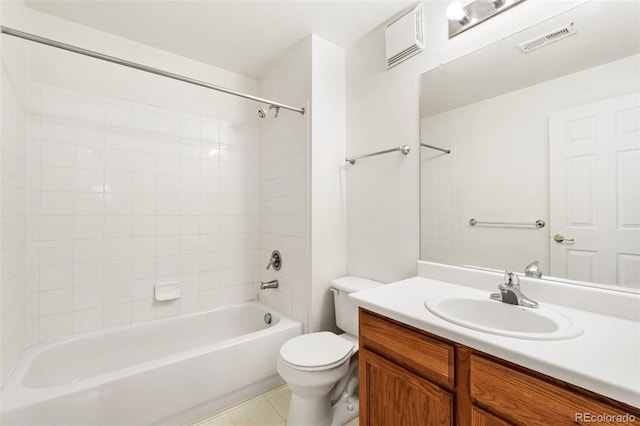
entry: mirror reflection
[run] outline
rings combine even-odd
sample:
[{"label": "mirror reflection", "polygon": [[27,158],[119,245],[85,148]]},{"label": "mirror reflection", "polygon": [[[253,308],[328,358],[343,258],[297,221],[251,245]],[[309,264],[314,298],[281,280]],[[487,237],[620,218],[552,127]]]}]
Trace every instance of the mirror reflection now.
[{"label": "mirror reflection", "polygon": [[421,259],[435,262],[521,272],[535,260],[544,276],[614,286],[636,291],[640,288],[640,29],[638,2],[589,2],[468,55],[421,75]]}]

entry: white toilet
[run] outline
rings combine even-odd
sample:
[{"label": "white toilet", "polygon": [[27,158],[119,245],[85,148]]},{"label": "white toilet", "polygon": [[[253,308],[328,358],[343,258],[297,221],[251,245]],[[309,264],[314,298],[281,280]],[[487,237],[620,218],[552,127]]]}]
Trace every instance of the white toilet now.
[{"label": "white toilet", "polygon": [[356,354],[358,350],[358,306],[348,302],[348,294],[382,285],[382,283],[352,276],[333,280],[331,289],[334,294],[334,301],[337,326],[346,333],[337,335],[330,332],[319,332],[302,335],[289,340],[282,345],[276,370],[287,383],[292,393],[287,421],[287,426],[304,426],[343,425],[358,415],[358,399],[353,393],[358,384],[358,366]]}]

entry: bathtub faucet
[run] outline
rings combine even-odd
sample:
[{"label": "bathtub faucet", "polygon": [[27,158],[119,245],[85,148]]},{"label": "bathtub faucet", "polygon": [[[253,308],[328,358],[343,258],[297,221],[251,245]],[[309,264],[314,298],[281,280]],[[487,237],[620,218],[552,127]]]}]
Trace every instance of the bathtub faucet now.
[{"label": "bathtub faucet", "polygon": [[273,288],[274,289],[279,287],[279,283],[277,279],[275,280],[270,281],[266,282],[262,282],[261,280],[260,290],[269,289]]}]

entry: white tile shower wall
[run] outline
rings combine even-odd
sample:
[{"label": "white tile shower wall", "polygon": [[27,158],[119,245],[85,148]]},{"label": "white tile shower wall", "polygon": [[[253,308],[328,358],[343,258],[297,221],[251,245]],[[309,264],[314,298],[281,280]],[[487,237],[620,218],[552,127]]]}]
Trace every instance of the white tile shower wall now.
[{"label": "white tile shower wall", "polygon": [[[305,118],[292,116],[284,116],[269,122],[261,127],[260,220],[260,259],[264,263],[257,266],[257,280],[279,279],[279,287],[278,291],[266,290],[260,292],[261,298],[276,308],[302,321],[306,321],[309,293],[308,218],[307,134]],[[284,261],[280,271],[264,270],[273,250],[279,250]]]},{"label": "white tile shower wall", "polygon": [[[257,155],[257,131],[255,127],[231,123],[137,102],[32,81],[30,90],[36,102],[30,109],[30,128],[39,129],[39,138],[29,138],[29,199],[33,204],[29,215],[30,273],[37,284],[30,293],[31,307],[29,315],[38,321],[40,340],[48,340],[86,331],[183,314],[252,298],[252,266],[257,243],[258,210]],[[180,280],[182,297],[173,303],[153,301],[154,284]]]},{"label": "white tile shower wall", "polygon": [[[256,297],[252,274],[258,247],[258,129],[254,125],[254,108],[250,117],[235,98],[161,78],[39,46],[30,46],[30,104],[29,127],[35,131],[28,139],[28,234],[29,320],[41,342],[78,333],[204,310]],[[155,302],[152,296],[155,283],[180,280],[182,296],[174,302]]]},{"label": "white tile shower wall", "polygon": [[3,36],[0,45],[1,66],[0,75],[1,94],[0,107],[1,124],[0,145],[1,170],[0,181],[1,188],[0,213],[1,224],[0,229],[1,240],[0,321],[1,325],[0,334],[0,388],[4,385],[27,343],[26,298],[27,291],[26,256],[26,141],[27,135],[26,116],[26,107],[28,92],[25,78],[26,70],[26,58],[24,54],[24,42]]},{"label": "white tile shower wall", "polygon": [[[332,297],[329,287],[332,280],[346,274],[346,249],[344,175],[344,50],[316,35],[312,34],[293,48],[260,80],[262,96],[280,99],[290,104],[304,106],[307,111],[304,116],[289,112],[281,113],[277,120],[271,117],[261,122],[261,176],[261,226],[260,263],[257,268],[256,280],[279,279],[280,287],[276,290],[264,290],[259,293],[263,300],[302,321],[306,332],[333,329],[335,325]],[[280,271],[267,270],[263,268],[275,248],[283,254],[283,265]]]},{"label": "white tile shower wall", "polygon": [[[277,119],[270,115],[260,123],[260,242],[259,261],[255,269],[255,281],[279,280],[280,288],[259,291],[260,297],[266,303],[303,322],[307,328],[309,322],[311,293],[309,242],[309,125],[310,115],[308,101],[311,94],[311,36],[296,46],[269,71],[260,81],[261,95],[267,98],[275,98],[289,104],[305,107],[307,112],[303,115],[288,111],[281,111]],[[273,250],[279,250],[284,258],[281,271],[264,270]]]}]

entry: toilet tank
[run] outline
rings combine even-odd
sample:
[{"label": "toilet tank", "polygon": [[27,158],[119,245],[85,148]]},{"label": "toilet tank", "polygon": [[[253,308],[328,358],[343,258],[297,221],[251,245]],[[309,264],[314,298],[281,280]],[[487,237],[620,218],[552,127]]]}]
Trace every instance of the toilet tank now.
[{"label": "toilet tank", "polygon": [[354,276],[348,276],[332,281],[331,288],[334,295],[334,300],[336,320],[336,325],[344,332],[357,336],[358,334],[358,305],[348,302],[348,294],[369,289],[382,285],[383,283]]}]

